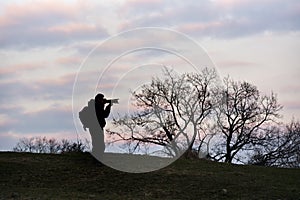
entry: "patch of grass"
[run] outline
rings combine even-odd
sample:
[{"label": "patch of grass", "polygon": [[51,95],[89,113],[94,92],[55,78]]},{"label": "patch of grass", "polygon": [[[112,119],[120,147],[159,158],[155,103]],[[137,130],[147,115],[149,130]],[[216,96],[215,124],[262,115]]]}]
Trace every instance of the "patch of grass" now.
[{"label": "patch of grass", "polygon": [[254,166],[244,166],[221,163],[217,163],[205,160],[195,160],[179,159],[169,166],[157,171],[146,173],[135,174],[118,171],[102,165],[97,164],[94,158],[88,153],[77,153],[57,155],[49,154],[36,154],[24,153],[2,152],[0,155],[0,199],[299,199],[300,195],[300,169],[286,169],[270,168]]}]

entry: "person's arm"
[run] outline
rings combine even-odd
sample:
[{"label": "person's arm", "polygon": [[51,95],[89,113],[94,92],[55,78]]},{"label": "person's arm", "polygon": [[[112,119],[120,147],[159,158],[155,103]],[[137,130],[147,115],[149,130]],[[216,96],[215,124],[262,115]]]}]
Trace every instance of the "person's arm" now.
[{"label": "person's arm", "polygon": [[106,107],[103,114],[103,117],[106,118],[109,116],[111,109],[112,103],[109,103]]}]

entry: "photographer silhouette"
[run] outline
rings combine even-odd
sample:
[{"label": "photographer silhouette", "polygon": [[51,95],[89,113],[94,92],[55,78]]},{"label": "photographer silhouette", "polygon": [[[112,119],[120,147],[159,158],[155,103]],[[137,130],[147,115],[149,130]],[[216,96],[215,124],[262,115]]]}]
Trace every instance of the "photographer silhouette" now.
[{"label": "photographer silhouette", "polygon": [[[103,94],[100,93],[95,96],[95,109],[97,118],[101,128],[102,128],[102,131],[105,126],[106,124],[105,117],[106,119],[109,115],[111,110],[112,102],[108,100],[105,99]],[[109,104],[106,106],[105,108],[105,104]]]},{"label": "photographer silhouette", "polygon": [[93,155],[100,159],[102,158],[105,149],[104,136],[104,128],[106,124],[106,120],[104,119],[109,116],[111,109],[112,104],[114,103],[118,103],[118,99],[114,99],[110,100],[105,99],[103,94],[100,93],[95,96],[95,99],[91,99],[88,103],[88,106],[86,106],[79,112],[79,116],[80,120],[83,125],[83,128],[86,132],[86,128],[88,128],[91,136],[93,149],[92,150]]}]

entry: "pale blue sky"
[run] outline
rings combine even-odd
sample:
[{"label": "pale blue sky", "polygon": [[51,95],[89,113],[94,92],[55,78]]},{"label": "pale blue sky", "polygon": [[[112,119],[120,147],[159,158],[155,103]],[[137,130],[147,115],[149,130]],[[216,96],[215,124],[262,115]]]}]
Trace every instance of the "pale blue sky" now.
[{"label": "pale blue sky", "polygon": [[[268,93],[272,91],[278,94],[279,101],[284,107],[282,112],[284,116],[283,121],[289,121],[294,117],[300,120],[300,84],[299,80],[300,72],[299,60],[300,44],[300,2],[296,0],[218,0],[164,1],[160,0],[102,1],[83,1],[79,0],[57,1],[46,0],[42,1],[0,1],[0,86],[1,90],[0,101],[0,150],[10,150],[21,137],[42,136],[61,138],[76,138],[76,131],[73,123],[72,112],[72,88],[78,68],[90,51],[100,42],[117,33],[139,27],[157,27],[170,28],[188,35],[200,44],[206,51],[215,64],[221,76],[229,75],[238,80],[245,80],[257,85],[262,92]],[[126,42],[111,48],[112,53],[115,49],[126,48]]]}]

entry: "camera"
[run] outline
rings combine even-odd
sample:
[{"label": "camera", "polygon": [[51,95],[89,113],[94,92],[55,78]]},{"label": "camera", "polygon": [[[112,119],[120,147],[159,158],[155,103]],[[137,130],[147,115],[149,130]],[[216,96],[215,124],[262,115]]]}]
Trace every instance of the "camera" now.
[{"label": "camera", "polygon": [[120,99],[104,99],[104,103],[118,104],[119,103],[118,100]]}]

